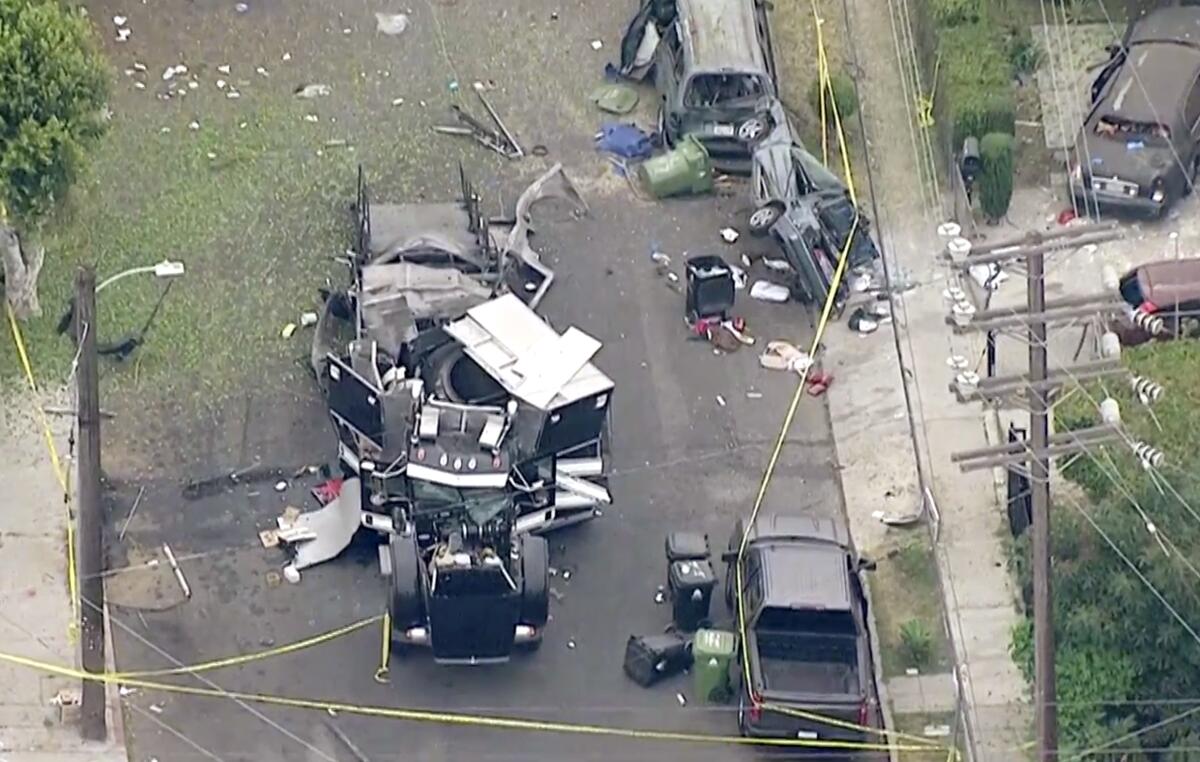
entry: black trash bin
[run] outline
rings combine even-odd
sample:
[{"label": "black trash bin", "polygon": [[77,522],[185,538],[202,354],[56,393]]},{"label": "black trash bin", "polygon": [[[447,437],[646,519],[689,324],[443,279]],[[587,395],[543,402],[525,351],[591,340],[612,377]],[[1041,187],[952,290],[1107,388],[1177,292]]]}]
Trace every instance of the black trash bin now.
[{"label": "black trash bin", "polygon": [[692,560],[709,559],[710,551],[707,535],[698,532],[684,531],[676,531],[667,535],[665,543],[665,551],[668,562],[683,560]]},{"label": "black trash bin", "polygon": [[639,636],[631,636],[627,642],[624,661],[624,670],[628,676],[641,686],[648,687],[662,679],[684,671],[691,663],[691,653],[688,642],[676,634],[667,633],[661,635]]},{"label": "black trash bin", "polygon": [[684,560],[672,562],[669,567],[668,582],[672,600],[674,625],[679,631],[692,632],[708,620],[711,598],[717,580],[711,562],[703,560]]},{"label": "black trash bin", "polygon": [[689,323],[694,323],[699,320],[712,318],[723,320],[727,320],[735,300],[735,283],[732,269],[720,256],[710,255],[693,256],[686,260],[686,316]]}]

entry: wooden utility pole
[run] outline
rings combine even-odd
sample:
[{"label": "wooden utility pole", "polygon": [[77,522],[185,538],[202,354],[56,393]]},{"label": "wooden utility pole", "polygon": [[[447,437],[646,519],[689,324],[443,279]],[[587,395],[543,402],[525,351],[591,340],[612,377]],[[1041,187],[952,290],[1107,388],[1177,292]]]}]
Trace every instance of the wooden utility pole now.
[{"label": "wooden utility pole", "polygon": [[[1028,340],[1030,389],[1027,398],[1030,404],[1030,443],[1032,452],[1029,461],[1032,514],[1032,567],[1034,607],[1036,727],[1040,760],[1047,762],[1056,758],[1058,748],[1055,658],[1051,585],[1049,462],[1049,408],[1047,402],[1049,392],[1041,385],[1048,377],[1047,338],[1046,320],[1037,318],[1029,323]],[[1027,297],[1029,315],[1045,315],[1044,253],[1038,252],[1027,257],[1028,276]]]},{"label": "wooden utility pole", "polygon": [[1024,261],[1028,276],[1026,309],[973,311],[959,308],[956,318],[946,318],[957,333],[987,332],[989,336],[998,329],[1026,333],[1028,344],[1028,373],[983,379],[969,373],[961,374],[949,387],[961,402],[979,401],[998,406],[1018,396],[1030,410],[1030,439],[956,454],[951,458],[965,471],[1002,466],[1027,469],[1031,493],[1032,557],[1035,676],[1035,702],[1038,760],[1048,762],[1058,760],[1058,746],[1055,657],[1051,577],[1050,508],[1050,459],[1077,453],[1120,436],[1119,427],[1109,424],[1049,436],[1050,400],[1058,387],[1079,380],[1128,373],[1118,362],[1102,360],[1052,374],[1048,368],[1047,326],[1056,322],[1070,322],[1096,315],[1109,316],[1121,307],[1113,294],[1061,299],[1050,305],[1046,303],[1044,257],[1052,251],[1115,239],[1119,234],[1109,225],[1068,228],[1048,234],[1031,233],[1023,238],[974,248],[960,238],[948,243],[948,256],[956,267],[967,270],[974,265]]},{"label": "wooden utility pole", "polygon": [[[83,266],[78,271],[76,281],[75,333],[79,346],[77,375],[78,455],[78,567],[81,601],[80,612],[81,662],[84,672],[100,674],[105,671],[103,551],[103,530],[104,518],[101,487],[101,418],[100,414],[96,314],[96,279],[93,267]],[[82,688],[81,729],[84,739],[102,740],[107,737],[105,684],[96,680],[84,680]]]}]

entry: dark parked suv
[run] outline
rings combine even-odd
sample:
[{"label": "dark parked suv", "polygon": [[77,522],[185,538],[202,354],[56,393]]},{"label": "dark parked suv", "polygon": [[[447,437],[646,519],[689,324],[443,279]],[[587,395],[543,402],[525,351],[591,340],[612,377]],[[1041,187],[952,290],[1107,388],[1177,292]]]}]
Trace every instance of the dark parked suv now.
[{"label": "dark parked suv", "polygon": [[1093,104],[1079,136],[1077,161],[1070,170],[1069,189],[1079,206],[1149,217],[1161,217],[1171,204],[1192,190],[1200,160],[1200,7],[1183,7],[1155,10],[1131,26],[1120,43],[1109,48],[1111,56],[1092,86]]},{"label": "dark parked suv", "polygon": [[752,147],[773,130],[772,106],[776,101],[775,71],[765,6],[762,0],[646,0],[627,30],[622,43],[622,72],[628,76],[638,75],[637,57],[654,44],[652,64],[656,86],[661,96],[659,128],[669,146],[685,136],[692,135],[701,140],[717,170],[729,173],[749,174]]}]

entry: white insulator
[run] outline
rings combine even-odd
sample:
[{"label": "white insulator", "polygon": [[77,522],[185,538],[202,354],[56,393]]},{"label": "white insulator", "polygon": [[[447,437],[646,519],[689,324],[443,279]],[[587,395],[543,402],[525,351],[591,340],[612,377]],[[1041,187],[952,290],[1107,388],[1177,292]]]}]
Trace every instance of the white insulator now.
[{"label": "white insulator", "polygon": [[1109,359],[1115,359],[1120,357],[1121,353],[1121,346],[1119,336],[1110,330],[1101,335],[1100,342],[1100,353],[1102,358]]},{"label": "white insulator", "polygon": [[963,263],[972,249],[972,242],[960,236],[949,240],[946,246],[947,251],[952,261],[956,263]]},{"label": "white insulator", "polygon": [[1119,276],[1116,269],[1110,265],[1104,265],[1102,269],[1102,282],[1103,286],[1106,290],[1116,292],[1119,288]]},{"label": "white insulator", "polygon": [[973,318],[976,311],[976,307],[968,302],[957,302],[953,308],[953,318],[955,323],[960,326],[965,326],[969,324]]},{"label": "white insulator", "polygon": [[1110,397],[1101,401],[1099,408],[1102,421],[1106,424],[1111,425],[1119,425],[1121,420],[1121,415],[1119,403],[1114,399]]},{"label": "white insulator", "polygon": [[960,373],[956,378],[956,380],[960,386],[967,388],[976,388],[980,380],[980,376],[976,373],[972,371],[966,371],[968,372]]},{"label": "white insulator", "polygon": [[1152,467],[1157,468],[1161,466],[1165,459],[1164,453],[1148,443],[1140,441],[1133,443],[1133,450],[1135,454],[1141,461],[1144,467],[1148,468]]},{"label": "white insulator", "polygon": [[1154,336],[1161,334],[1165,328],[1164,322],[1161,317],[1138,308],[1132,313],[1132,319],[1135,325],[1139,328]]},{"label": "white insulator", "polygon": [[962,228],[957,222],[949,221],[939,225],[937,229],[938,236],[943,240],[953,239],[961,235]]},{"label": "white insulator", "polygon": [[1149,404],[1156,401],[1161,397],[1165,390],[1161,385],[1151,379],[1141,376],[1133,376],[1131,379],[1131,387],[1143,404]]}]

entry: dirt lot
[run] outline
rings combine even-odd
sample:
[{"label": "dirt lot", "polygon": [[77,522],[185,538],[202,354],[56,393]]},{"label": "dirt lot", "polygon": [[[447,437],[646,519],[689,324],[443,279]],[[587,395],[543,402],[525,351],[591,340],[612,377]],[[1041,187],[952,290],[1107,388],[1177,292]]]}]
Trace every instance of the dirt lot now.
[{"label": "dirt lot", "polygon": [[[435,0],[391,8],[358,2],[251,0],[243,13],[231,2],[176,0],[133,6],[106,0],[88,3],[115,67],[112,130],[93,173],[70,204],[53,240],[60,259],[44,284],[48,314],[64,303],[71,261],[97,258],[102,275],[167,257],[185,259],[189,273],[173,287],[142,351],[105,372],[104,403],[118,415],[106,430],[105,466],[112,484],[111,539],[118,535],[140,490],[146,490],[123,540],[110,542],[113,566],[137,563],[167,541],[182,561],[195,595],[178,605],[169,582],[124,571],[110,579],[118,668],[154,668],[261,650],[380,613],[385,594],[369,541],[335,562],[306,572],[299,585],[273,584],[283,558],[258,546],[256,535],[289,503],[312,508],[304,478],[277,494],[273,476],[198,499],[184,493],[183,483],[253,466],[286,474],[334,457],[328,420],[298,360],[307,353],[307,333],[284,341],[279,330],[310,305],[326,278],[346,277],[328,259],[349,245],[348,211],[357,163],[366,164],[377,199],[452,199],[463,160],[491,212],[507,211],[526,181],[561,159],[592,209],[578,222],[549,209],[539,214],[536,241],[560,275],[544,307],[557,326],[577,325],[605,342],[597,364],[615,379],[613,505],[601,519],[552,540],[552,562],[560,571],[547,641],[537,654],[491,669],[441,669],[420,654],[393,663],[390,685],[377,685],[379,630],[363,630],[321,647],[207,676],[224,689],[351,702],[721,734],[736,732],[732,708],[693,703],[687,677],[649,691],[636,688],[619,671],[626,637],[664,628],[670,613],[652,600],[664,577],[662,537],[672,529],[696,526],[723,544],[734,516],[747,510],[794,377],[760,370],[752,349],[724,357],[684,337],[681,297],[655,278],[647,254],[656,245],[679,261],[685,252],[746,250],[719,242],[718,228],[743,222],[745,195],[663,204],[642,203],[590,144],[602,117],[586,100],[618,43],[630,6],[539,0],[516,7],[473,0]],[[127,699],[131,760],[306,760],[347,758],[317,713],[142,691]],[[341,726],[372,759],[727,759],[755,754],[714,745],[673,745],[343,716]],[[771,498],[778,507],[838,516],[843,510],[824,401],[806,397],[783,454]],[[488,95],[525,145],[545,144],[548,157],[513,163],[429,130],[456,100],[478,111],[467,90],[475,80],[497,84]],[[157,283],[130,278],[101,299],[104,337],[136,329],[158,299]],[[743,300],[738,305],[756,335],[807,343],[812,324],[804,308]],[[29,329],[38,366],[53,375],[68,358],[48,316]],[[376,11],[408,13],[409,27],[395,38],[376,32]],[[183,62],[189,72],[170,79],[189,94],[160,101],[165,67]],[[134,36],[124,44],[111,41],[113,14],[127,15]],[[329,84],[330,95],[309,101],[292,96],[297,86]],[[646,89],[636,120],[649,127],[654,95]]]}]

